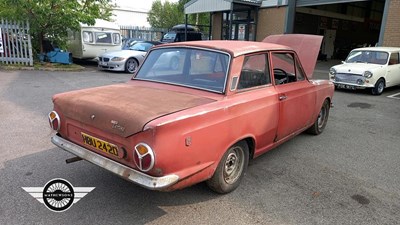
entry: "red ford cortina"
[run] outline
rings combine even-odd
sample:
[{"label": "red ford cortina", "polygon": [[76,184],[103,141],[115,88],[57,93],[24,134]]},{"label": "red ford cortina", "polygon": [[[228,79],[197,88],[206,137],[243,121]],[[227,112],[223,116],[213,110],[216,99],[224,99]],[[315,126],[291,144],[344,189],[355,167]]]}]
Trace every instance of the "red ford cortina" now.
[{"label": "red ford cortina", "polygon": [[84,159],[124,178],[148,189],[167,191],[179,189],[204,181],[213,190],[220,193],[228,193],[237,188],[246,171],[249,160],[254,158],[270,150],[306,130],[313,134],[320,134],[326,126],[334,90],[333,84],[327,80],[311,80],[322,38],[318,36],[293,34],[269,36],[262,42],[228,41],[209,41],[185,42],[156,46],[148,54],[145,60],[132,79],[126,83],[87,89],[58,94],[53,97],[54,110],[48,114],[51,127],[58,132],[51,140],[55,145],[75,155],[75,159]]}]

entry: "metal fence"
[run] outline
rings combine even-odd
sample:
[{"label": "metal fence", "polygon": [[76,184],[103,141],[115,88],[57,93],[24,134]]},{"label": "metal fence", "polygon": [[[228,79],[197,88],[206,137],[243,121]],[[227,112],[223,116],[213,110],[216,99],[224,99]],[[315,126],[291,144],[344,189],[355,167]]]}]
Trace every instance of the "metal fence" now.
[{"label": "metal fence", "polygon": [[7,64],[17,64],[33,66],[32,46],[31,41],[31,37],[29,33],[29,22],[10,21],[5,19],[1,19],[0,28],[0,63]]},{"label": "metal fence", "polygon": [[122,26],[120,27],[122,36],[127,39],[132,38],[150,41],[159,41],[164,33],[168,31],[167,29],[159,29],[142,27],[134,26]]}]

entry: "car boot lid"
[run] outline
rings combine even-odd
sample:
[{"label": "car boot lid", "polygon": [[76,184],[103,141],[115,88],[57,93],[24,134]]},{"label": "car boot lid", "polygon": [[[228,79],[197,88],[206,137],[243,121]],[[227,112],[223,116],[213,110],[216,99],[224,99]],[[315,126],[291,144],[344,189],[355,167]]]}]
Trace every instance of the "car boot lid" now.
[{"label": "car boot lid", "polygon": [[124,83],[70,92],[60,94],[53,96],[53,101],[56,109],[65,117],[99,129],[125,137],[129,136],[142,131],[144,126],[150,121],[162,116],[186,109],[215,101],[215,100],[204,97],[192,95],[186,93],[143,86],[133,86],[128,83]]}]

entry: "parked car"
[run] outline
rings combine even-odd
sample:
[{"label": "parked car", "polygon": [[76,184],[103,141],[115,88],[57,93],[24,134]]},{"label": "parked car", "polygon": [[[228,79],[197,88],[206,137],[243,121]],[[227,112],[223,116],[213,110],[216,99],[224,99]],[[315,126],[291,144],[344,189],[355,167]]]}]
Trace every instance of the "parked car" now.
[{"label": "parked car", "polygon": [[[326,126],[334,90],[332,81],[311,79],[322,37],[311,35],[282,35],[265,38],[265,42],[229,41],[206,41],[174,43],[156,46],[150,50],[145,60],[131,80],[125,83],[74,91],[53,96],[54,110],[48,114],[51,127],[58,133],[51,138],[54,144],[71,153],[148,189],[167,191],[180,189],[206,180],[211,189],[219,193],[227,193],[237,188],[247,169],[248,161],[272,149],[306,130],[313,134],[320,134]],[[164,66],[165,57],[170,58],[170,55],[179,56],[176,67]],[[279,44],[292,43],[296,45],[295,49]]]},{"label": "parked car", "polygon": [[136,42],[141,41],[145,41],[145,40],[138,38],[126,38],[124,39],[123,40],[122,46],[121,50],[129,50],[130,47]]},{"label": "parked car", "polygon": [[[182,42],[185,41],[185,24],[180,24],[175,26],[169,31],[165,34],[163,36],[160,41],[164,43],[178,42]],[[202,40],[202,33],[198,31],[199,30],[195,27],[190,25],[187,25],[186,30],[186,41],[197,41]]]},{"label": "parked car", "polygon": [[143,61],[146,54],[153,46],[161,44],[161,42],[153,41],[135,41],[129,46],[128,50],[122,50],[106,52],[99,56],[98,61],[98,68],[105,70],[120,71],[124,71],[128,73],[134,73],[138,67]]},{"label": "parked car", "polygon": [[334,66],[329,70],[330,78],[337,88],[354,89],[363,89],[367,88],[371,89],[371,93],[374,95],[379,95],[383,93],[384,88],[394,86],[400,84],[400,63],[399,58],[400,48],[390,47],[368,47],[364,48],[358,48],[351,51],[344,62],[342,64]]}]

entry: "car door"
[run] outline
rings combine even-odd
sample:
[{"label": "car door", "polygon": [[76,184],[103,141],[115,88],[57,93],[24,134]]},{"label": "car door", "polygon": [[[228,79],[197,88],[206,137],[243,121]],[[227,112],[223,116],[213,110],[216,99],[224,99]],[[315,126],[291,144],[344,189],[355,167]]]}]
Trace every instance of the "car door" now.
[{"label": "car door", "polygon": [[271,78],[268,60],[268,53],[257,53],[255,54],[245,55],[238,80],[232,84],[236,89],[236,94],[229,98],[236,102],[234,107],[230,107],[230,115],[242,115],[235,118],[235,128],[241,130],[242,132],[251,134],[255,139],[255,143],[256,155],[260,154],[269,147],[273,145],[278,124],[279,108],[279,103],[275,89],[271,82]]},{"label": "car door", "polygon": [[280,102],[279,109],[279,119],[277,132],[275,141],[278,141],[308,126],[312,123],[313,114],[315,110],[315,104],[316,98],[314,85],[307,80],[295,53],[294,52],[281,51],[277,52],[271,52],[271,65],[275,88],[278,94],[278,98]]},{"label": "car door", "polygon": [[387,69],[386,82],[386,86],[390,86],[399,85],[400,83],[400,63],[399,52],[392,52],[390,56],[388,65]]}]

